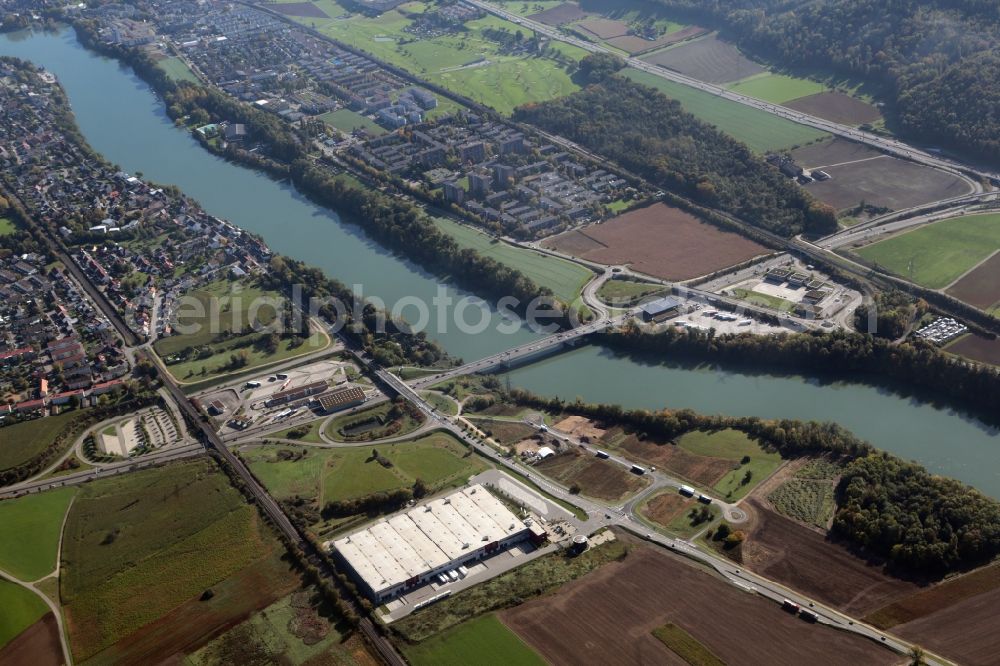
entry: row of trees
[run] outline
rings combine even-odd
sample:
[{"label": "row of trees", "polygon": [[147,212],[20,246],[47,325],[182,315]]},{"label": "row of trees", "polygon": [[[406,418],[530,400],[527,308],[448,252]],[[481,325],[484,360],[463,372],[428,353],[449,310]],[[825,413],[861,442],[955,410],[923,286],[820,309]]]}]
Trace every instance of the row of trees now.
[{"label": "row of trees", "polygon": [[997,422],[996,396],[1000,394],[1000,371],[991,367],[972,364],[947,355],[928,342],[917,340],[900,344],[865,334],[841,331],[759,336],[748,334],[715,335],[713,331],[668,328],[661,332],[645,333],[633,324],[599,335],[602,343],[620,350],[647,354],[660,358],[720,363],[725,366],[824,375],[832,378],[866,381],[900,390],[916,389],[930,399],[942,399],[987,421]]},{"label": "row of trees", "polygon": [[822,72],[834,71],[877,83],[896,111],[901,129],[922,141],[955,146],[995,162],[1000,154],[1000,119],[994,111],[1000,106],[1000,18],[994,1],[986,0],[728,0],[656,0],[664,6],[689,12],[693,21],[722,22],[740,44],[765,57],[789,66],[803,67]]},{"label": "row of trees", "polygon": [[783,236],[790,236],[803,232],[822,234],[837,229],[835,213],[764,162],[746,146],[682,109],[680,103],[651,88],[616,75],[608,75],[614,68],[605,58],[580,66],[591,80],[603,75],[601,81],[562,99],[520,107],[515,113],[515,120],[532,124],[567,138],[613,160],[654,183],[703,205],[720,209],[750,224]]}]

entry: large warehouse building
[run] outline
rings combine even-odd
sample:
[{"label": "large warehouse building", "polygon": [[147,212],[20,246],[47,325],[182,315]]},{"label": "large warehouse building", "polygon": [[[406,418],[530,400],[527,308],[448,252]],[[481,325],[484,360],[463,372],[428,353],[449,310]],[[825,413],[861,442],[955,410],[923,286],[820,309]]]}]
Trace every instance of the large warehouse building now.
[{"label": "large warehouse building", "polygon": [[368,595],[377,603],[382,603],[401,593],[429,582],[437,575],[469,564],[529,538],[542,539],[545,533],[535,524],[527,525],[481,485],[476,484],[395,515],[333,542],[333,550],[347,565]]}]

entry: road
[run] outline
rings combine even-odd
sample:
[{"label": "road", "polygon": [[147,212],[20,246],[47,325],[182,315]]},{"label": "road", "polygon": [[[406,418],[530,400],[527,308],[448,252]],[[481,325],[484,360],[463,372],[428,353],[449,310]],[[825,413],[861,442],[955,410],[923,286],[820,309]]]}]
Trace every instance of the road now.
[{"label": "road", "polygon": [[[875,148],[888,154],[961,176],[969,182],[975,192],[983,191],[981,184],[969,178],[964,174],[971,174],[981,178],[1000,179],[1000,173],[980,169],[940,156],[936,156],[901,141],[864,131],[734,92],[722,87],[695,79],[657,65],[650,64],[638,58],[626,57],[625,61],[630,67],[709,93],[723,99],[735,102]],[[494,15],[555,40],[570,44],[590,53],[603,53],[622,58],[620,52],[605,46],[569,35],[557,29],[513,13],[483,0],[465,0],[470,4]]]}]

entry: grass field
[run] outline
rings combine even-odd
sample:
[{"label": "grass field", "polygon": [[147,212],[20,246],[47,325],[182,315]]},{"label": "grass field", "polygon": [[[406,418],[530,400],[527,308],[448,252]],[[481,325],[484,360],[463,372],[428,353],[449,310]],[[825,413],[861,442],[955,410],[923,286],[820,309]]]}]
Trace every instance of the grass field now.
[{"label": "grass field", "polygon": [[[185,295],[192,298],[191,305],[182,304],[178,309],[177,322],[177,334],[157,340],[153,348],[167,364],[168,370],[178,381],[190,383],[234,371],[243,372],[262,365],[321,350],[330,345],[330,340],[326,335],[316,332],[301,344],[291,338],[282,338],[278,343],[276,352],[270,353],[260,344],[269,334],[253,330],[252,326],[267,326],[273,322],[283,301],[281,295],[249,284],[219,280]],[[232,356],[246,353],[246,363],[237,367],[232,364]]]},{"label": "grass field", "polygon": [[729,89],[735,92],[776,104],[780,104],[803,97],[823,92],[827,90],[826,86],[821,83],[805,79],[791,77],[786,75],[768,72],[728,85]]},{"label": "grass field", "polygon": [[663,626],[653,630],[652,634],[669,649],[686,662],[692,666],[726,666],[724,662],[716,656],[706,647],[682,628],[672,623]]},{"label": "grass field", "polygon": [[735,102],[723,100],[711,94],[640,71],[628,68],[623,73],[634,81],[656,88],[669,97],[677,99],[688,112],[748,145],[752,150],[761,153],[771,150],[785,149],[827,137],[826,133]]},{"label": "grass field", "polygon": [[0,649],[23,631],[39,620],[49,611],[47,606],[38,595],[16,584],[0,579]]},{"label": "grass field", "polygon": [[543,666],[546,662],[510,630],[492,613],[461,624],[413,646],[404,647],[404,652],[413,666],[464,666],[471,663],[480,666]]},{"label": "grass field", "polygon": [[[423,422],[423,416],[415,417],[405,408],[392,402],[387,402],[353,413],[345,414],[332,420],[326,428],[326,436],[335,441],[363,443],[385,438],[402,436],[417,429]],[[371,419],[380,419],[380,423]]]},{"label": "grass field", "polygon": [[[279,543],[262,524],[257,513],[229,483],[211,462],[199,460],[97,481],[83,487],[72,508],[66,527],[61,574],[61,597],[67,617],[73,654],[82,662],[241,571],[283,551]],[[274,576],[267,584],[279,585],[281,576]]]},{"label": "grass field", "polygon": [[[318,444],[324,442],[319,433],[324,420],[320,419],[311,422],[303,426],[296,426],[273,434],[273,438],[284,439],[291,439],[308,443],[314,443]],[[297,437],[289,436],[292,431],[301,431],[304,427],[306,431],[304,435]]]},{"label": "grass field", "polygon": [[[314,449],[307,447],[282,446],[250,449],[240,452],[264,484],[277,498],[288,498],[297,495],[307,498],[315,498],[320,507],[328,502],[358,498],[377,492],[411,487],[418,477],[431,487],[440,488],[463,485],[468,477],[486,468],[485,463],[475,456],[465,457],[468,450],[452,436],[444,433],[433,433],[412,441],[383,445],[373,444],[337,449]],[[370,457],[373,448],[394,464],[387,469]],[[276,454],[280,449],[305,454],[300,459],[283,460]]]},{"label": "grass field", "polygon": [[[0,448],[0,470],[10,469],[38,457],[52,443],[62,430],[70,425],[73,421],[82,416],[84,412],[73,410],[54,416],[17,423],[0,429],[0,441],[4,442]],[[71,442],[66,442],[67,449]]]},{"label": "grass field", "polygon": [[631,306],[646,297],[665,291],[665,286],[648,283],[625,280],[608,280],[597,290],[597,296],[606,303],[623,307]]},{"label": "grass field", "polygon": [[[429,5],[419,2],[410,2],[374,17],[355,14],[332,0],[317,0],[316,5],[331,18],[295,17],[297,21],[312,27],[338,40],[364,50],[376,57],[507,114],[520,104],[557,98],[578,90],[563,66],[551,58],[502,54],[498,44],[486,38],[484,29],[502,29],[515,33],[518,26],[495,17],[489,16],[466,23],[461,33],[413,41],[413,36],[403,30],[412,23],[410,16],[424,12]],[[554,48],[576,60],[586,55],[582,50],[563,44],[554,44]],[[350,18],[339,18],[350,13]]]},{"label": "grass field", "polygon": [[986,258],[1000,247],[1000,213],[958,217],[931,224],[886,240],[878,242],[855,251],[860,256],[924,286],[936,289],[945,287]]},{"label": "grass field", "polygon": [[456,415],[458,412],[458,405],[451,399],[439,393],[428,391],[422,391],[420,395],[424,398],[439,411],[444,414],[451,415]]},{"label": "grass field", "polygon": [[186,81],[196,84],[200,84],[199,80],[186,64],[184,61],[177,57],[169,57],[158,62],[157,66],[164,70],[170,79],[177,82]]},{"label": "grass field", "polygon": [[[781,463],[780,455],[764,451],[743,433],[735,430],[723,430],[716,432],[693,431],[682,436],[677,442],[680,447],[693,454],[708,457],[720,458],[738,462],[746,456],[750,456],[750,461],[731,471],[715,484],[713,489],[729,500],[735,500],[744,496],[761,481],[772,473]],[[752,474],[750,483],[741,483],[748,471]]]},{"label": "grass field", "polygon": [[319,119],[339,130],[349,133],[356,129],[363,129],[374,135],[380,135],[385,134],[387,130],[378,125],[376,122],[365,116],[349,109],[344,108],[336,111],[328,112],[318,116]]},{"label": "grass field", "polygon": [[445,219],[435,218],[434,222],[439,229],[453,238],[463,248],[470,248],[507,266],[522,273],[537,284],[551,289],[556,297],[565,303],[572,303],[579,295],[584,286],[593,276],[593,272],[583,266],[555,257],[531,250],[515,247],[468,227]]},{"label": "grass field", "polygon": [[754,304],[760,306],[766,307],[785,312],[790,312],[794,309],[795,304],[785,299],[767,294],[760,293],[752,290],[739,288],[732,290],[732,294],[737,298]]},{"label": "grass field", "polygon": [[0,502],[0,568],[19,579],[28,582],[36,580],[52,572],[55,568],[59,539],[66,510],[76,492],[76,488],[62,488]]},{"label": "grass field", "polygon": [[15,232],[16,228],[13,221],[8,218],[0,216],[0,236],[4,236],[9,235]]}]

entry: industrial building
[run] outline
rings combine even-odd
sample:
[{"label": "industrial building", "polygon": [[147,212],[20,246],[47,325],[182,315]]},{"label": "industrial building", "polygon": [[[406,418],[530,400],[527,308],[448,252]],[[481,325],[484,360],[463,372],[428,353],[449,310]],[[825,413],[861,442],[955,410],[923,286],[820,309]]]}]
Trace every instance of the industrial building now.
[{"label": "industrial building", "polygon": [[432,581],[438,575],[466,566],[518,543],[531,539],[538,543],[544,541],[545,533],[536,523],[521,520],[483,486],[476,484],[392,516],[327,544],[336,556],[345,563],[361,587],[375,603],[383,603],[402,593]]},{"label": "industrial building", "polygon": [[325,412],[332,412],[356,406],[364,403],[366,399],[365,393],[361,388],[355,387],[348,387],[325,394],[318,398],[321,410]]},{"label": "industrial building", "polygon": [[274,393],[269,396],[265,403],[268,408],[297,401],[324,391],[329,387],[327,381],[317,381],[301,386],[286,390],[282,390]]},{"label": "industrial building", "polygon": [[679,309],[682,303],[676,298],[672,296],[668,296],[645,304],[641,306],[642,319],[646,322],[668,318],[679,313]]}]

